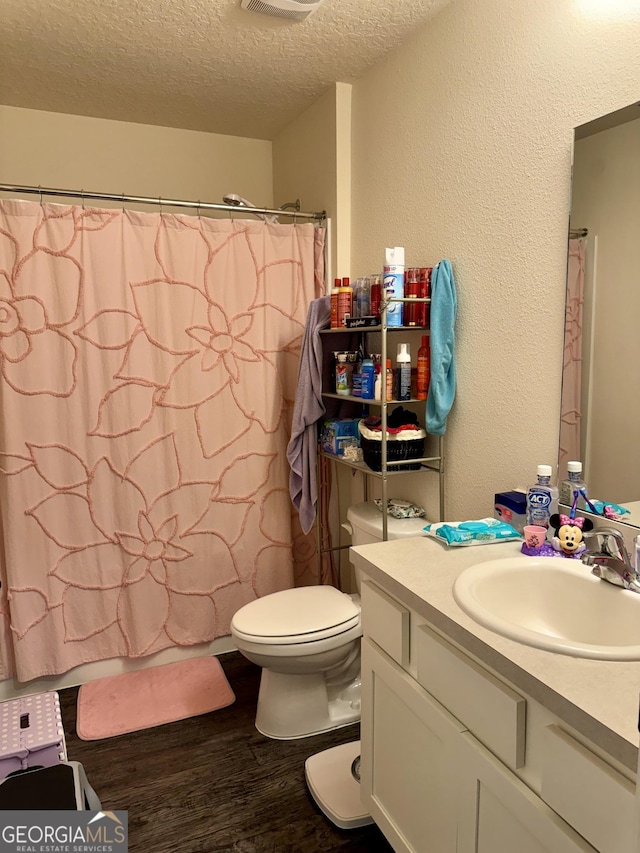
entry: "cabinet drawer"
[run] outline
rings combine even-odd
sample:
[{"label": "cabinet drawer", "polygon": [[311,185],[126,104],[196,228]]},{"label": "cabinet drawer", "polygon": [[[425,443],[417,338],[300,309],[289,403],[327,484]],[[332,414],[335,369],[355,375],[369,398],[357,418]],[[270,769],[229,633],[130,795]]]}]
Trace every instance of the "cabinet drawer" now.
[{"label": "cabinet drawer", "polygon": [[571,825],[601,853],[627,853],[636,849],[635,818],[637,807],[635,796],[635,785],[556,725],[546,727],[543,749],[542,778],[542,798],[551,808]]},{"label": "cabinet drawer", "polygon": [[526,700],[491,674],[426,627],[420,626],[417,632],[417,676],[419,683],[471,731],[491,752],[512,769],[518,769],[525,764],[525,734]]},{"label": "cabinet drawer", "polygon": [[369,580],[363,580],[361,587],[362,621],[363,635],[371,638],[376,643],[394,660],[403,667],[409,666],[409,658],[410,611]]}]

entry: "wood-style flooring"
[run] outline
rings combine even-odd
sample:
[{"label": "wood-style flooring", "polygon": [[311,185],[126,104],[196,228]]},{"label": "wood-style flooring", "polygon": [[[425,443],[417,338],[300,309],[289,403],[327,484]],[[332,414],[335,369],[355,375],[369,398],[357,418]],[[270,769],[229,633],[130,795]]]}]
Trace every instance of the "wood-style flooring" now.
[{"label": "wood-style flooring", "polygon": [[82,742],[75,734],[77,687],[59,691],[69,760],[80,761],[105,810],[128,809],[130,853],[331,853],[336,850],[351,853],[392,853],[392,849],[375,825],[348,831],[337,829],[319,811],[308,792],[304,777],[304,762],[307,757],[329,747],[357,739],[360,729],[353,725],[323,735],[292,741],[277,741],[262,736],[253,726],[261,670],[236,652],[219,657],[236,698],[234,705],[203,716],[101,741]]}]

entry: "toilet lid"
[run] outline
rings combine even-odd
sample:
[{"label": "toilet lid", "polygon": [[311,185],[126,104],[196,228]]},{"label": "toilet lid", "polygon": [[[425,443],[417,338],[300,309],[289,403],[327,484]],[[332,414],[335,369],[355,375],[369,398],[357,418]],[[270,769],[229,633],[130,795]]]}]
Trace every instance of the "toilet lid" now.
[{"label": "toilet lid", "polygon": [[357,624],[360,617],[360,610],[348,595],[331,586],[312,586],[285,590],[257,599],[241,608],[233,617],[232,624],[233,630],[247,637],[278,638],[299,638],[302,643],[318,635],[328,636],[332,633],[340,633]]}]

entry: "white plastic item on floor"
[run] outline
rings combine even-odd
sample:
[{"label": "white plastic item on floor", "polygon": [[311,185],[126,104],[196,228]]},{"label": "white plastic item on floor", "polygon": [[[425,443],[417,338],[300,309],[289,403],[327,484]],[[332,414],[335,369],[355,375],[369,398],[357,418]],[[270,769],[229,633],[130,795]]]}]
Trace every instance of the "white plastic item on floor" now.
[{"label": "white plastic item on floor", "polygon": [[334,824],[341,829],[353,829],[373,824],[373,820],[362,804],[360,794],[360,784],[353,772],[354,765],[360,754],[360,740],[332,748],[316,754],[307,759],[305,763],[305,776],[310,793],[323,814]]},{"label": "white plastic item on floor", "polygon": [[52,691],[9,700],[0,704],[0,780],[12,773],[38,766],[48,767],[67,760],[64,730],[61,716],[58,692]]}]

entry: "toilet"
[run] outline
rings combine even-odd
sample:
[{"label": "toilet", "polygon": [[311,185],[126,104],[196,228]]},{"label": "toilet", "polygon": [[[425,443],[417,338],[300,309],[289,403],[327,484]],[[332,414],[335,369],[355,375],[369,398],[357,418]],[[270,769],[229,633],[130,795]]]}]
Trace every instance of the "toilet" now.
[{"label": "toilet", "polygon": [[[255,600],[239,609],[231,621],[231,634],[237,648],[244,656],[262,668],[255,726],[265,736],[283,740],[307,737],[357,722],[360,718],[360,646],[361,628],[359,596],[346,594],[331,586],[322,585],[283,590]],[[347,527],[352,535],[352,545],[359,545],[382,541],[382,515],[374,503],[366,502],[349,507]],[[388,517],[388,540],[424,534],[425,519],[397,519]]]}]

